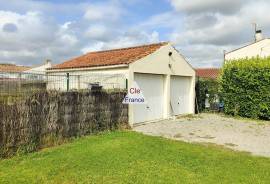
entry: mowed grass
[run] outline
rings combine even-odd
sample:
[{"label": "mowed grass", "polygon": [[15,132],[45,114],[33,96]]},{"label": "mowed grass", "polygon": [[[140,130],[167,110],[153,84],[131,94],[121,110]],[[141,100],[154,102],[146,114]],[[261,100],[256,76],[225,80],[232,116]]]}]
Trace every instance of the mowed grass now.
[{"label": "mowed grass", "polygon": [[205,146],[169,140],[163,138],[146,136],[133,132],[126,131],[122,132],[115,132],[81,138],[67,144],[23,156],[14,157],[14,158],[0,161],[0,183],[102,183],[196,183],[219,183],[241,183],[245,184],[264,183],[270,184],[270,159],[266,158],[249,156],[249,154],[236,152],[213,146]]}]

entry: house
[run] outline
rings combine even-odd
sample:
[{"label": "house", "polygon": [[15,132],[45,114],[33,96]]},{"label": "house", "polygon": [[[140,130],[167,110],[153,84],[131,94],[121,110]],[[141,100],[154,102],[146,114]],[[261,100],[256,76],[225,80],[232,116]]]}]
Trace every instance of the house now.
[{"label": "house", "polygon": [[21,72],[31,69],[30,67],[24,66],[20,66],[13,64],[0,64],[0,72]]},{"label": "house", "polygon": [[0,88],[1,92],[10,93],[15,93],[24,91],[39,90],[46,90],[47,83],[46,70],[48,68],[52,66],[50,62],[47,61],[45,64],[37,67],[15,66],[17,65],[9,64],[0,64]]},{"label": "house", "polygon": [[197,68],[196,71],[196,76],[197,78],[212,79],[216,80],[218,77],[220,73],[221,69],[219,68]]},{"label": "house", "polygon": [[0,64],[0,68],[1,78],[18,78],[28,80],[26,79],[34,80],[38,80],[36,79],[42,80],[40,79],[45,79],[46,71],[47,69],[52,67],[51,61],[50,60],[46,60],[45,63],[39,66],[34,67],[20,66],[12,64]]},{"label": "house", "polygon": [[268,38],[264,38],[261,30],[257,30],[255,36],[255,41],[242,47],[236,49],[232,51],[225,53],[225,62],[232,60],[236,60],[241,59],[256,57],[262,57],[262,58],[270,56],[270,39]]},{"label": "house", "polygon": [[23,71],[25,78],[29,80],[45,80],[46,78],[46,73],[47,69],[52,67],[52,64],[50,60],[46,60],[45,63],[39,66],[34,67],[30,68],[27,70]]},{"label": "house", "polygon": [[31,68],[29,67],[23,66],[19,66],[12,64],[0,64],[0,93],[3,94],[1,93],[9,94],[15,91],[20,88],[21,80],[22,82],[22,77],[21,73]]},{"label": "house", "polygon": [[[87,85],[81,84],[81,77],[86,76],[94,76],[109,75],[113,76],[120,75],[124,78],[118,81],[121,88],[131,88],[136,82],[140,88],[147,103],[145,104],[129,104],[129,121],[130,125],[145,122],[169,118],[177,115],[194,113],[195,87],[195,71],[185,59],[171,44],[166,42],[167,43],[160,43],[127,48],[103,51],[96,52],[92,52],[57,65],[47,70],[47,74],[57,76],[78,76],[73,79],[73,88],[87,88]],[[53,88],[55,82],[51,81],[52,85],[48,84],[48,88]],[[99,80],[103,80],[102,77],[96,77],[97,81]],[[115,80],[112,76],[109,80]]]},{"label": "house", "polygon": [[31,69],[30,67],[14,65],[15,64],[0,64],[0,79],[2,80],[7,79],[11,79],[13,80],[21,78],[21,77],[20,73],[25,71]]},{"label": "house", "polygon": [[51,60],[46,60],[45,63],[39,66],[33,67],[29,69],[24,71],[26,73],[38,74],[42,74],[45,75],[46,73],[46,71],[47,69],[52,67],[52,65]]}]

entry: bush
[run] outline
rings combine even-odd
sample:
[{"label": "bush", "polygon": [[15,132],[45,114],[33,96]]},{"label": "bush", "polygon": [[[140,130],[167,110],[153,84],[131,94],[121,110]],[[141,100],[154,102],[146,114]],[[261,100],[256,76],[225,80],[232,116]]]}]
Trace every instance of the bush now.
[{"label": "bush", "polygon": [[198,78],[197,82],[196,83],[196,96],[197,104],[196,111],[197,111],[201,112],[205,110],[205,106],[206,94],[209,94],[209,100],[210,106],[212,110],[217,110],[216,104],[215,101],[217,100],[218,96],[218,87],[219,85],[217,80],[213,79],[202,78]]},{"label": "bush", "polygon": [[251,59],[244,59],[227,62],[224,66],[222,72],[220,79],[220,92],[225,103],[224,110],[226,114],[251,118],[258,119],[263,119],[270,120],[270,58],[253,58]]}]

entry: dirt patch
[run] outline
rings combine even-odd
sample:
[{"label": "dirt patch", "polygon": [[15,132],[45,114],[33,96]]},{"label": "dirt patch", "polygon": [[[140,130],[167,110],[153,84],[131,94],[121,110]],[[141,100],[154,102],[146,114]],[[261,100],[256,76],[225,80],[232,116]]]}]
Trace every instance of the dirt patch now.
[{"label": "dirt patch", "polygon": [[140,132],[144,133],[148,135],[161,136],[168,138],[180,140],[188,142],[211,143],[219,145],[235,150],[249,152],[255,155],[270,157],[270,122],[268,121],[262,122],[254,121],[247,119],[243,119],[228,117],[216,114],[202,114],[197,117],[195,116],[179,117],[175,120],[168,120],[159,122],[151,123],[135,127],[134,130]]},{"label": "dirt patch", "polygon": [[182,135],[178,133],[179,134],[174,135],[174,138],[182,138],[183,136]]},{"label": "dirt patch", "polygon": [[225,143],[226,146],[233,147],[238,146],[236,144],[230,143]]},{"label": "dirt patch", "polygon": [[198,138],[207,139],[214,139],[215,137],[208,135],[204,136],[197,136]]}]

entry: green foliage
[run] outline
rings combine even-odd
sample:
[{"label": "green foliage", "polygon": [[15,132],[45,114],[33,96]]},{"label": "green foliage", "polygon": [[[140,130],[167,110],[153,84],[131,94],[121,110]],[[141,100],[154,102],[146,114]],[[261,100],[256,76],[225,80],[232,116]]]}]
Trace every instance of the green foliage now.
[{"label": "green foliage", "polygon": [[220,147],[210,145],[206,146],[199,145],[164,139],[165,138],[147,136],[133,132],[114,132],[100,135],[86,137],[78,139],[69,144],[65,144],[58,147],[43,150],[43,151],[22,156],[18,156],[11,159],[4,160],[0,160],[0,183],[24,183],[28,184],[35,183],[167,183],[183,183],[217,184],[220,183],[269,183],[270,177],[270,161],[268,158],[254,157],[246,153],[242,153],[236,152]]},{"label": "green foliage", "polygon": [[214,103],[217,97],[218,93],[218,89],[219,85],[217,80],[213,79],[199,78],[196,83],[196,97],[198,105],[199,112],[201,112],[205,110],[205,107],[206,93],[210,95],[209,98],[209,102],[211,106],[214,106]]},{"label": "green foliage", "polygon": [[222,73],[220,80],[220,91],[224,100],[225,105],[224,109],[226,114],[245,117],[257,119],[263,119],[270,120],[270,58],[260,59],[262,58],[253,58],[251,59],[244,59],[233,61],[228,62],[224,65]]}]

